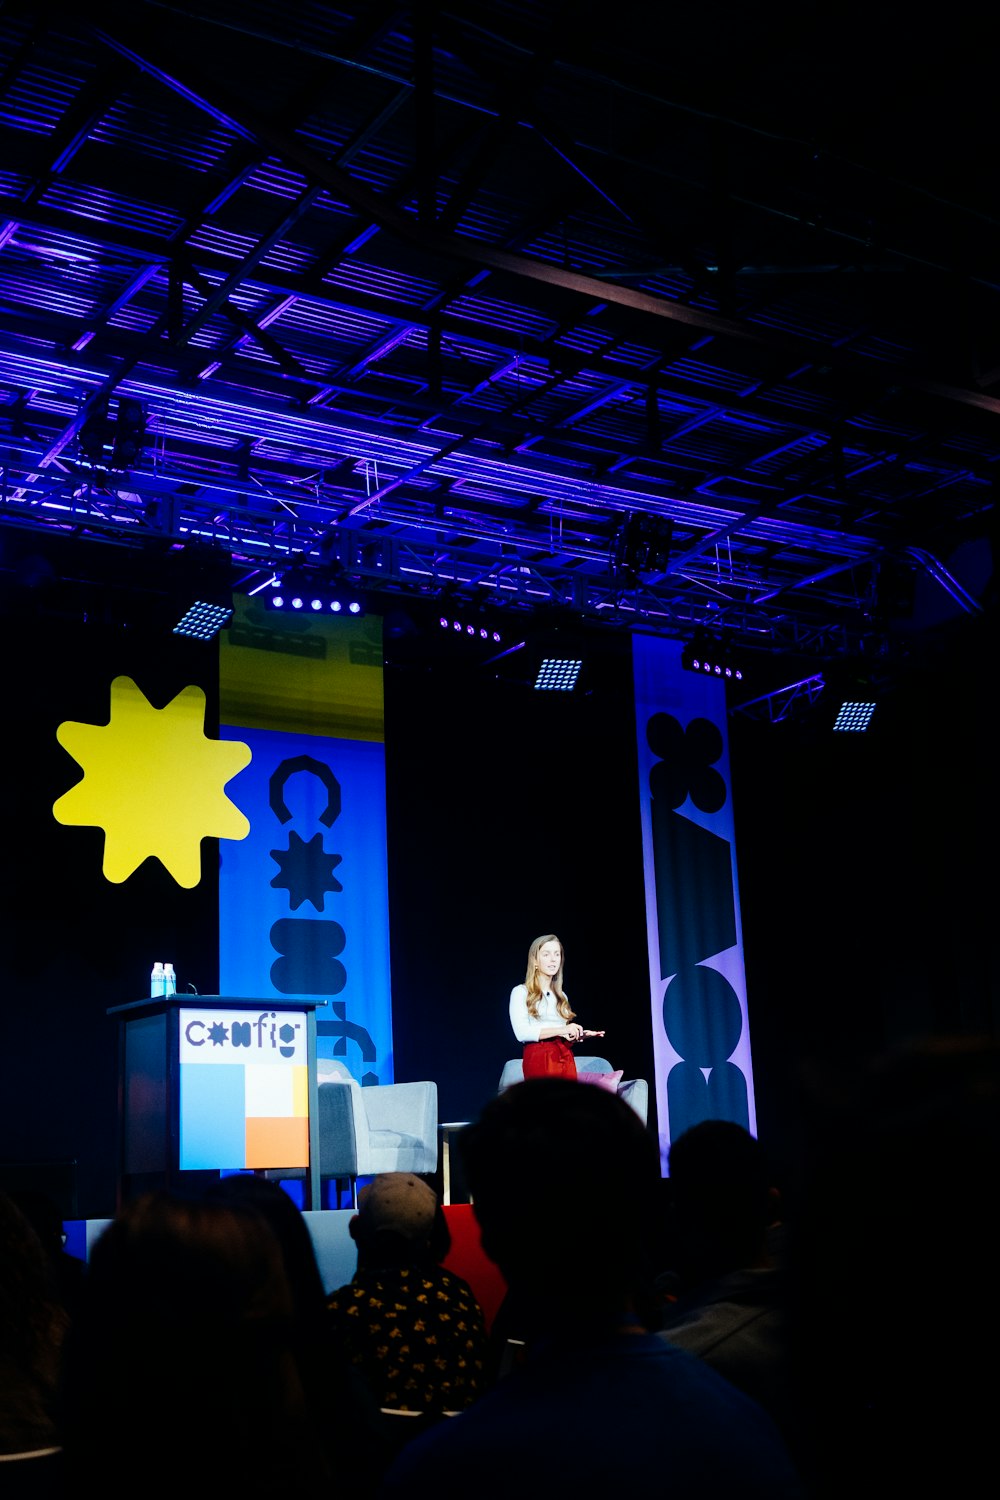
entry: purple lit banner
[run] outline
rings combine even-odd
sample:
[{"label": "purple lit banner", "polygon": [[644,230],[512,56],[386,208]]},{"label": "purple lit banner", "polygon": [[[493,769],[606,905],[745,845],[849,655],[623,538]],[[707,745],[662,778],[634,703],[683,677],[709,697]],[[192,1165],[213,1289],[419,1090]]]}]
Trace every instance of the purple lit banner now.
[{"label": "purple lit banner", "polygon": [[724,683],[683,669],[681,643],[638,635],[632,640],[656,1095],[661,1161],[665,1172],[670,1140],[705,1118],[727,1118],[756,1133],[756,1125],[736,863]]}]

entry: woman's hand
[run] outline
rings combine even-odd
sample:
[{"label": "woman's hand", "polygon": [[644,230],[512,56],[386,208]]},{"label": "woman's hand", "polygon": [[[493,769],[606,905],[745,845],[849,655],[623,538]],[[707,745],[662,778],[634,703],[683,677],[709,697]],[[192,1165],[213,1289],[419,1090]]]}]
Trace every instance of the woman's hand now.
[{"label": "woman's hand", "polygon": [[571,1043],[579,1042],[585,1038],[602,1037],[606,1034],[603,1030],[596,1030],[586,1029],[574,1022],[567,1025],[564,1031],[565,1039]]}]

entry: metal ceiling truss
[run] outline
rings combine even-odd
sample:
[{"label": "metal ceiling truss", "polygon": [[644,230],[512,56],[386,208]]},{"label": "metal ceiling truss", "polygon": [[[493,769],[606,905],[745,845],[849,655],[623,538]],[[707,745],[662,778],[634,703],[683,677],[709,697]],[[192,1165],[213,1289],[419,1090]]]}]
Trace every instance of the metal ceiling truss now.
[{"label": "metal ceiling truss", "polygon": [[[755,650],[884,660],[908,651],[878,603],[883,564],[922,574],[964,615],[981,613],[981,600],[948,569],[951,549],[989,534],[999,451],[995,290],[976,239],[956,208],[954,239],[967,263],[950,265],[911,201],[883,226],[889,241],[826,260],[818,252],[858,239],[848,166],[830,155],[830,220],[811,222],[795,142],[708,120],[704,140],[674,140],[692,121],[639,80],[565,61],[554,47],[561,7],[540,5],[530,46],[517,7],[311,6],[287,39],[278,6],[95,7],[93,23],[45,6],[2,23],[0,222],[0,522],[131,547],[200,545],[227,555],[241,581],[299,564],[418,598],[455,590],[509,609],[571,610],[582,618],[681,637],[705,627]],[[82,455],[87,424],[125,399],[140,402],[149,419],[143,458],[122,471]],[[633,516],[655,517],[670,538],[658,569],[637,574],[622,557],[622,531]],[[983,315],[964,384],[945,301],[955,290]],[[624,127],[603,137],[592,99],[619,102]],[[678,154],[649,152],[652,125],[665,126]]]}]

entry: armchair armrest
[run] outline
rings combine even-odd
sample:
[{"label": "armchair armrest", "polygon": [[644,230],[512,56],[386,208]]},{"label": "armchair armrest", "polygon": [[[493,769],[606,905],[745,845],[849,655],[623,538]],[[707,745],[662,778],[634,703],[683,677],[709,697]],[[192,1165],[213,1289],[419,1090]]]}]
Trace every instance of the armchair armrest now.
[{"label": "armchair armrest", "polygon": [[362,1089],[353,1079],[333,1082],[321,1082],[318,1087],[318,1124],[320,1171],[322,1177],[351,1177],[359,1174],[359,1144],[367,1142],[368,1130],[367,1117],[360,1099]]},{"label": "armchair armrest", "polygon": [[618,1087],[618,1095],[635,1110],[645,1124],[648,1116],[648,1082],[644,1079],[622,1080]]}]

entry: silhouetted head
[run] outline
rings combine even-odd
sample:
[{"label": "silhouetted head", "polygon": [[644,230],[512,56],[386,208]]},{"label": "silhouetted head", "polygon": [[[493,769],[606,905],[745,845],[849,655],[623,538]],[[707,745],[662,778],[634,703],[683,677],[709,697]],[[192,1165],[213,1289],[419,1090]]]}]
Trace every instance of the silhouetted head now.
[{"label": "silhouetted head", "polygon": [[82,1303],[68,1337],[64,1408],[67,1453],[75,1477],[106,1469],[109,1452],[123,1474],[153,1462],[159,1483],[208,1494],[217,1483],[258,1493],[277,1482],[288,1465],[307,1470],[316,1457],[316,1440],[308,1431],[301,1378],[292,1351],[294,1333],[293,1300],[278,1239],[262,1214],[247,1208],[160,1192],[139,1196],[122,1207],[94,1244]]},{"label": "silhouetted head", "polygon": [[660,1177],[657,1146],[637,1114],[615,1094],[565,1079],[539,1077],[515,1085],[488,1102],[478,1117],[457,1138],[484,1250],[499,1267],[512,1290],[537,1321],[565,1321],[623,1312],[644,1291],[649,1277]]},{"label": "silhouetted head", "polygon": [[672,1141],[668,1158],[677,1268],[685,1278],[697,1280],[714,1277],[736,1269],[755,1267],[766,1255],[766,1232],[779,1213],[779,1193],[772,1181],[766,1155],[758,1140],[744,1127],[728,1120],[708,1119],[688,1128]]},{"label": "silhouetted head", "polygon": [[49,1445],[56,1440],[52,1406],[67,1317],[55,1287],[51,1261],[33,1225],[9,1195],[0,1190],[0,1419],[0,1454]]},{"label": "silhouetted head", "polygon": [[298,1318],[305,1318],[322,1313],[325,1306],[325,1290],[309,1228],[301,1211],[286,1191],[275,1181],[249,1173],[236,1173],[219,1179],[206,1191],[206,1199],[228,1205],[236,1209],[247,1208],[261,1213],[279,1240]]}]

